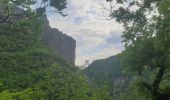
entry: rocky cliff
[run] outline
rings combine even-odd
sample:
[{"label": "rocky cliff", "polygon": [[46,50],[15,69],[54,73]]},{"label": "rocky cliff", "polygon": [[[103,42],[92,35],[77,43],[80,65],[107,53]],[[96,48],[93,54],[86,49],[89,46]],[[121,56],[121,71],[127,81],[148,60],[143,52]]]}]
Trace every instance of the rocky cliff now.
[{"label": "rocky cliff", "polygon": [[76,42],[73,38],[63,33],[57,29],[55,28],[51,28],[49,24],[49,22],[46,16],[44,16],[43,21],[44,19],[45,23],[43,30],[43,38],[47,44],[48,46],[49,47],[53,49],[68,63],[72,65],[75,65],[75,56]]},{"label": "rocky cliff", "polygon": [[[42,33],[43,39],[46,43],[48,46],[49,47],[55,50],[68,64],[75,65],[75,56],[76,42],[73,38],[63,33],[57,29],[53,28],[50,27],[49,22],[46,15],[45,14],[42,18],[43,22],[44,22],[43,31]],[[22,18],[24,16],[17,15],[19,16],[12,16],[7,19],[7,21],[15,23],[16,20],[17,22],[17,20]],[[13,13],[16,14],[21,14],[23,13],[23,9],[19,8],[17,8],[13,10]],[[5,13],[3,9],[1,9],[0,15],[0,19],[4,19],[5,18],[4,13]]]}]

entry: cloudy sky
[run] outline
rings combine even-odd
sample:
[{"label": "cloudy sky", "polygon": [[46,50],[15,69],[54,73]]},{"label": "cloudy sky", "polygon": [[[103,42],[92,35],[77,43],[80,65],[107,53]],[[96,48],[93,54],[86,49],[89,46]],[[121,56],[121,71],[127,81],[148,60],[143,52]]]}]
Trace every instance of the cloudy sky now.
[{"label": "cloudy sky", "polygon": [[68,35],[74,37],[72,38],[76,39],[77,44],[76,51],[76,65],[80,66],[84,64],[85,60],[93,61],[93,60],[105,58],[116,54],[122,51],[123,50],[123,46],[121,42],[121,34],[123,29],[121,25],[117,23],[113,20],[102,20],[100,19],[104,19],[104,15],[108,12],[103,9],[103,4],[106,8],[108,6],[105,0],[68,0],[68,5],[67,9],[64,10],[64,13],[68,15],[67,17],[62,17],[59,15],[52,13],[48,13],[48,18],[52,27],[57,28],[62,31]]}]

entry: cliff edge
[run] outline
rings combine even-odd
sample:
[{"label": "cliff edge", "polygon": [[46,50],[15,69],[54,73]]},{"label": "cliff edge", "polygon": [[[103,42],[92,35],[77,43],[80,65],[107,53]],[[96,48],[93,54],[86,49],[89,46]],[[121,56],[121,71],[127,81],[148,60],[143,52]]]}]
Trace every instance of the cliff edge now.
[{"label": "cliff edge", "polygon": [[45,23],[44,22],[43,34],[42,32],[43,38],[47,44],[48,46],[49,47],[55,50],[68,64],[75,65],[75,55],[76,51],[75,53],[76,49],[76,40],[60,31],[58,29],[50,27],[49,22],[46,15],[45,15],[43,19]]}]

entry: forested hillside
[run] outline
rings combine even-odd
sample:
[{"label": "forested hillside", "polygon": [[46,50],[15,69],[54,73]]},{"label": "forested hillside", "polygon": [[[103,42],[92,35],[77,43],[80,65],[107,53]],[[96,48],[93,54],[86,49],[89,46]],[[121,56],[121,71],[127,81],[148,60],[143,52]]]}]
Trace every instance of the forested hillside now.
[{"label": "forested hillside", "polygon": [[122,72],[121,72],[123,68],[122,67],[121,62],[118,56],[111,56],[111,57],[104,59],[97,60],[92,62],[88,67],[83,70],[83,73],[86,75],[92,80],[101,82],[106,81],[113,82],[113,80],[117,77],[121,76],[122,74]]},{"label": "forested hillside", "polygon": [[[64,59],[62,59],[60,55],[55,51],[47,46],[42,36],[42,31],[44,20],[42,20],[43,13],[42,11],[38,12],[31,11],[27,5],[34,3],[35,2],[29,2],[18,0],[12,1],[14,0],[2,0],[0,3],[1,16],[0,27],[0,100],[81,100],[97,100],[94,92],[90,91],[89,85],[84,77],[75,66],[68,65]],[[21,4],[25,4],[23,8],[25,7],[25,12],[22,8],[17,8]],[[16,9],[20,9],[22,12],[16,12],[15,13]],[[27,12],[28,16],[25,15]],[[62,6],[62,2],[61,5],[56,6]]]},{"label": "forested hillside", "polygon": [[[67,16],[64,12],[67,6],[67,0],[0,0],[0,100],[170,100],[170,22],[170,0],[106,0],[107,4],[107,7],[102,7],[108,12],[105,17],[107,21],[113,20],[122,25],[122,34],[122,43],[125,48],[120,54],[104,59],[97,60],[84,69],[78,69],[78,67],[74,66],[75,58],[75,51],[76,45],[75,40],[69,37],[58,30],[51,28],[49,25],[45,28],[47,20],[45,21],[43,17],[49,11],[59,15],[55,17],[63,17]],[[83,28],[93,23],[94,19],[91,23],[89,18],[81,18],[76,16],[73,20],[67,18],[68,24],[70,20],[74,23],[69,26],[65,22],[64,25],[70,30],[74,25],[78,25],[80,29],[79,31],[74,30],[69,32],[75,32],[76,35],[83,40],[90,40],[90,46],[85,45],[85,48],[79,48],[80,58],[86,56],[87,53],[94,53],[94,55],[100,56],[101,55],[95,52],[103,51],[99,49],[105,48],[104,51],[107,51],[106,43],[110,46],[108,42],[116,42],[114,41],[110,41],[111,34],[104,38],[104,35],[95,30],[97,34],[93,35],[89,34],[92,38],[81,38],[85,35],[79,36],[77,32],[83,31],[90,32],[88,28]],[[94,41],[97,42],[97,46],[93,52],[88,50],[84,53],[80,52],[86,48],[91,49],[92,45]],[[95,15],[96,11],[85,11],[85,16],[89,14]],[[111,32],[105,26],[103,22],[103,31],[106,28],[107,32]],[[94,10],[91,4],[89,8]],[[47,28],[49,31],[42,31]],[[81,10],[77,15],[81,15]],[[82,28],[81,23],[85,23]],[[68,2],[69,3],[78,3],[77,2]],[[86,19],[87,23],[82,21]],[[80,10],[78,8],[75,7],[76,10]],[[60,36],[64,36],[61,40]],[[68,43],[67,39],[71,39]],[[99,44],[103,44],[100,48]],[[83,44],[78,44],[79,46]],[[78,4],[73,5],[77,6]]]},{"label": "forested hillside", "polygon": [[[11,26],[13,25],[7,24],[1,24],[0,31],[0,100],[57,100],[55,99],[62,100],[73,100],[81,98],[85,100],[90,99],[87,94],[89,90],[88,85],[84,77],[79,73],[77,69],[73,66],[68,65],[59,55],[55,54],[53,50],[51,50],[45,45],[41,35],[41,27],[40,23],[44,23],[42,21],[32,17],[31,19],[25,19],[17,21],[16,25],[19,25],[16,27]],[[36,28],[36,30],[32,29]]]},{"label": "forested hillside", "polygon": [[109,88],[108,91],[108,92],[113,99],[114,100],[119,100],[120,97],[120,95],[121,97],[125,90],[127,90],[130,79],[131,81],[131,76],[123,74],[123,67],[122,62],[120,56],[120,54],[113,56],[103,59],[96,60],[91,63],[87,68],[83,69],[83,73],[87,76],[87,78],[91,84],[92,86],[97,87],[97,86],[106,88],[105,87]]}]

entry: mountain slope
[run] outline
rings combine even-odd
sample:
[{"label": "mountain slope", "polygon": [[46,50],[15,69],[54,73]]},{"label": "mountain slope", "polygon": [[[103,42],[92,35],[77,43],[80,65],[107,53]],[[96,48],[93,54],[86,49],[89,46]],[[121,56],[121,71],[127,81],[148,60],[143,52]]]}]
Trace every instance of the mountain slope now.
[{"label": "mountain slope", "polygon": [[[83,72],[87,77],[92,86],[93,87],[97,88],[99,87],[103,87],[107,86],[108,88],[108,93],[112,96],[114,100],[120,100],[119,97],[127,90],[130,79],[129,77],[122,74],[123,68],[122,64],[120,63],[122,62],[120,56],[119,58],[119,53],[118,55],[112,56],[108,58],[104,59],[97,60],[91,63],[87,68],[83,70]],[[104,91],[102,90],[98,89],[101,91]]]},{"label": "mountain slope", "polygon": [[80,98],[83,100],[90,100],[90,97],[86,94],[88,94],[89,88],[87,83],[85,79],[74,66],[69,65],[52,49],[48,48],[48,46],[44,44],[44,40],[42,39],[41,24],[42,21],[36,17],[29,19],[22,19],[16,22],[17,27],[13,27],[13,25],[7,24],[0,24],[0,81],[0,100],[57,100],[79,100]]},{"label": "mountain slope", "polygon": [[117,77],[122,75],[121,70],[122,72],[122,68],[120,58],[119,60],[118,56],[111,56],[111,57],[104,59],[102,59],[94,61],[85,69],[83,71],[90,79],[94,79],[98,81],[107,81],[105,80],[113,81],[113,79]]}]

